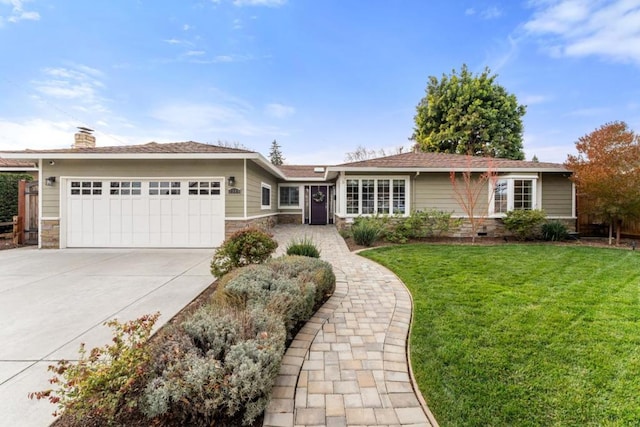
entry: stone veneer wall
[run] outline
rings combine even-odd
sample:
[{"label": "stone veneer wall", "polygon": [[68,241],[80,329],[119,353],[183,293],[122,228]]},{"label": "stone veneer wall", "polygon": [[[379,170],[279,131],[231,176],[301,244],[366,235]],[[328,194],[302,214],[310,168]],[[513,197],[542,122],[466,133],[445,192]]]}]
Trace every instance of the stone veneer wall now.
[{"label": "stone veneer wall", "polygon": [[278,216],[278,223],[281,224],[302,224],[302,217],[301,213],[280,213]]},{"label": "stone veneer wall", "polygon": [[60,246],[60,231],[59,220],[41,220],[40,224],[41,246],[43,248],[58,249]]},{"label": "stone veneer wall", "polygon": [[278,219],[277,215],[271,215],[269,216],[247,220],[225,220],[225,238],[227,238],[237,231],[247,228],[251,227],[255,227],[263,230],[268,231],[272,228],[278,223]]}]

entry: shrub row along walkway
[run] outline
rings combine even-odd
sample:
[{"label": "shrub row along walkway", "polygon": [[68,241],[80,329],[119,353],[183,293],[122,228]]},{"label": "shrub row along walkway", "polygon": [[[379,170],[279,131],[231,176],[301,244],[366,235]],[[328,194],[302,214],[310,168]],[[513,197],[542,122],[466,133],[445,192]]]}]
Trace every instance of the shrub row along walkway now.
[{"label": "shrub row along walkway", "polygon": [[288,242],[295,237],[310,236],[321,251],[321,258],[332,264],[337,278],[336,291],[330,299],[300,331],[286,353],[265,415],[264,426],[437,426],[435,420],[416,393],[410,375],[406,348],[412,308],[409,293],[396,276],[384,267],[351,253],[334,226],[293,226],[279,225],[273,231],[279,245],[278,254],[284,253]]}]

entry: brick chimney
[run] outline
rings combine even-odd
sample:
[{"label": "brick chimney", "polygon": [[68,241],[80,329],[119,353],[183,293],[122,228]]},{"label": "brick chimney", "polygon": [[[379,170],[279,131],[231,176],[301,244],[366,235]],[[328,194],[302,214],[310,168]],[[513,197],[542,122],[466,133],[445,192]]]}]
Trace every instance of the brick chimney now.
[{"label": "brick chimney", "polygon": [[94,148],[96,145],[96,137],[92,134],[93,130],[85,127],[78,127],[79,131],[74,135],[75,139],[73,148]]}]

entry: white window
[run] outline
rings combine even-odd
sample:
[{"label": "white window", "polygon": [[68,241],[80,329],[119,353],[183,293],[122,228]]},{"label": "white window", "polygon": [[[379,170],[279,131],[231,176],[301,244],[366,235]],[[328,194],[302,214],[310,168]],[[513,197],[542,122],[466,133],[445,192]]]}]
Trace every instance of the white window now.
[{"label": "white window", "polygon": [[537,177],[501,177],[495,184],[494,191],[489,193],[491,197],[490,204],[490,214],[497,215],[502,215],[511,210],[528,210],[537,209],[536,193],[537,181]]},{"label": "white window", "polygon": [[365,178],[357,179],[351,178],[346,180],[345,192],[344,193],[346,200],[346,214],[351,215],[394,214],[398,214],[403,215],[407,213],[407,202],[406,197],[407,181],[405,178],[399,179],[387,179]]},{"label": "white window", "polygon": [[261,183],[261,209],[271,209],[271,186],[265,183]]},{"label": "white window", "polygon": [[300,188],[297,186],[281,186],[279,189],[279,207],[300,207]]}]

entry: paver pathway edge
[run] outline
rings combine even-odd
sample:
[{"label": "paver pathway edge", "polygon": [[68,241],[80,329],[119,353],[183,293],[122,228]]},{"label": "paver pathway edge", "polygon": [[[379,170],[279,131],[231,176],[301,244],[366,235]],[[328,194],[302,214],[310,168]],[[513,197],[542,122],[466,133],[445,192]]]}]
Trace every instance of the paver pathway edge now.
[{"label": "paver pathway edge", "polygon": [[272,230],[279,243],[278,255],[284,253],[287,243],[296,237],[311,237],[321,251],[321,258],[333,265],[336,278],[336,289],[332,296],[300,331],[286,352],[265,416],[263,425],[268,427],[327,426],[438,426],[436,421],[416,387],[408,358],[408,340],[412,317],[412,300],[408,290],[395,274],[374,262],[350,252],[334,226],[304,226],[280,225]]}]

